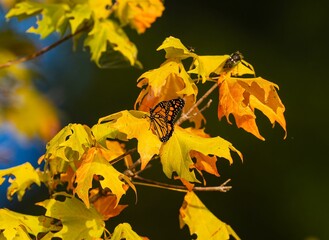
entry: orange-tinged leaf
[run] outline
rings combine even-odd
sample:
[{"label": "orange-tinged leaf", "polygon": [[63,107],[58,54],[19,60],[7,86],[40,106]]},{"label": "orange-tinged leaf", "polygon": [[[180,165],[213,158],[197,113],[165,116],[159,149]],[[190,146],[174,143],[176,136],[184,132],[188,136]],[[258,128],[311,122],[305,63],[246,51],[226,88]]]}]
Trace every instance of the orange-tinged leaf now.
[{"label": "orange-tinged leaf", "polygon": [[136,232],[133,231],[131,225],[127,223],[124,223],[117,225],[111,237],[111,240],[123,240],[121,239],[130,240],[143,240],[143,238],[139,236]]},{"label": "orange-tinged leaf", "polygon": [[[129,205],[117,205],[117,197],[114,195],[109,195],[105,196],[102,196],[98,198],[97,199],[93,204],[94,208],[103,216],[103,220],[105,221],[120,214],[122,210],[126,208]],[[91,192],[91,197],[97,193],[98,191],[98,189],[93,189]]]},{"label": "orange-tinged leaf", "polygon": [[[167,101],[179,97],[183,97],[185,101],[185,106],[182,113],[185,113],[195,103],[198,92],[198,88],[185,70],[183,64],[176,59],[174,60],[169,60],[164,63],[157,69],[151,70],[145,73],[139,77],[137,87],[143,88],[138,97],[135,103],[135,109],[138,109],[142,111],[148,111],[158,103],[162,101]],[[197,108],[191,113],[192,117],[189,120],[194,122],[197,128],[201,127],[202,123],[206,120]],[[192,115],[195,113],[199,113],[194,116]]]},{"label": "orange-tinged leaf", "polygon": [[190,153],[193,150],[197,151],[205,155],[213,155],[227,159],[230,163],[234,162],[229,151],[234,151],[238,153],[241,159],[242,157],[241,153],[238,150],[234,148],[232,144],[225,140],[219,137],[211,138],[200,137],[196,134],[189,131],[176,126],[175,130],[172,137],[162,146],[160,154],[161,160],[163,166],[163,170],[167,177],[171,178],[174,171],[179,177],[191,182],[199,182],[195,175],[193,171],[189,170],[195,166],[191,158]]},{"label": "orange-tinged leaf", "polygon": [[161,143],[157,136],[150,131],[150,125],[149,120],[146,116],[145,117],[146,113],[138,111],[122,111],[115,114],[110,115],[99,120],[99,124],[109,125],[107,126],[112,129],[116,129],[127,136],[128,139],[137,138],[138,142],[137,150],[140,155],[142,164],[141,166],[142,170],[156,153],[157,155],[161,146]]},{"label": "orange-tinged leaf", "polygon": [[197,239],[218,240],[229,240],[231,235],[235,240],[241,240],[238,236],[230,226],[220,220],[208,210],[204,204],[199,199],[194,192],[188,192],[185,196],[183,204],[179,211],[180,213],[179,217],[180,221],[180,225],[181,229],[186,223],[188,225],[191,235],[196,233]]},{"label": "orange-tinged leaf", "polygon": [[89,196],[89,191],[92,187],[92,182],[94,178],[94,175],[98,176],[99,175],[103,177],[100,181],[100,183],[103,189],[109,188],[113,194],[117,196],[117,205],[120,200],[121,196],[126,193],[124,186],[125,184],[120,178],[123,174],[117,171],[108,161],[104,155],[104,150],[97,148],[93,147],[88,150],[83,157],[82,162],[80,166],[76,172],[76,181],[77,185],[75,189],[75,193],[81,198],[88,208],[90,207]]},{"label": "orange-tinged leaf", "polygon": [[254,78],[240,78],[226,77],[225,80],[220,83],[220,97],[218,109],[218,116],[220,120],[225,115],[230,124],[229,117],[230,113],[234,116],[237,126],[251,133],[260,139],[265,140],[260,134],[256,122],[256,116],[254,112],[255,108],[263,112],[269,119],[272,124],[278,122],[285,131],[286,135],[286,122],[283,114],[285,110],[285,108],[280,99],[276,91],[277,85],[260,77]]},{"label": "orange-tinged leaf", "polygon": [[7,198],[11,200],[14,194],[17,193],[17,197],[19,201],[21,201],[23,196],[24,196],[26,189],[28,188],[34,183],[40,186],[41,183],[40,180],[38,173],[29,162],[25,163],[11,168],[0,170],[0,186],[5,180],[4,176],[14,176],[14,178],[9,177],[8,181],[10,185],[7,190]]},{"label": "orange-tinged leaf", "polygon": [[55,218],[60,220],[63,226],[61,230],[57,232],[52,236],[59,237],[63,239],[99,239],[103,233],[105,228],[105,224],[103,220],[101,215],[92,207],[88,208],[79,200],[73,197],[71,198],[66,195],[65,202],[58,201],[54,199],[46,200],[37,204],[47,209],[45,215],[49,217]]},{"label": "orange-tinged leaf", "polygon": [[163,10],[164,12],[164,7],[162,1],[158,0],[133,0],[135,1],[127,0],[120,0],[115,9],[115,13],[118,18],[123,25],[129,25],[133,28],[137,30],[138,33],[145,33],[146,29],[151,27],[151,24],[157,19],[155,18],[161,17]]},{"label": "orange-tinged leaf", "polygon": [[[179,89],[175,89],[176,91],[180,91],[184,94],[188,95],[195,94],[195,87],[192,86],[196,85],[191,81],[191,79],[185,70],[183,65],[179,60],[174,59],[172,60],[168,60],[162,64],[159,68],[148,71],[143,74],[138,78],[138,82],[137,86],[141,88],[146,85],[150,86],[153,92],[155,97],[160,97],[158,96],[164,95],[165,89],[169,92],[173,89],[167,89],[179,84],[182,87]],[[174,79],[171,79],[179,83],[173,82],[169,85],[167,82],[170,77]]]}]

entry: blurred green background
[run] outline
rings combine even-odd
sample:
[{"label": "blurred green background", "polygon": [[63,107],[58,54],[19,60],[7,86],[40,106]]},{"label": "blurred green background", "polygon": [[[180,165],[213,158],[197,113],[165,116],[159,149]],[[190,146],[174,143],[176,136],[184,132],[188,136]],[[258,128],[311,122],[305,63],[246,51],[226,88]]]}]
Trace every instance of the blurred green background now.
[{"label": "blurred green background", "polygon": [[[209,185],[218,185],[230,177],[233,189],[227,193],[198,193],[199,197],[210,210],[219,218],[230,225],[242,239],[283,239],[324,240],[329,239],[329,164],[326,155],[329,147],[328,132],[328,94],[329,86],[327,60],[329,52],[328,44],[329,8],[327,1],[214,1],[165,1],[166,11],[144,35],[128,32],[129,36],[139,49],[139,60],[144,64],[144,70],[130,69],[98,69],[89,60],[90,55],[86,52],[72,53],[70,43],[66,43],[57,49],[56,60],[47,65],[44,70],[50,77],[49,84],[54,92],[55,100],[59,102],[65,121],[83,123],[90,126],[96,123],[98,118],[123,109],[132,109],[139,92],[135,81],[145,71],[158,67],[164,60],[164,53],[154,51],[167,36],[179,37],[186,46],[193,47],[198,55],[230,54],[237,50],[242,52],[246,60],[253,65],[258,75],[279,85],[280,89],[279,94],[286,107],[288,137],[284,140],[284,131],[278,126],[272,127],[269,121],[258,111],[257,120],[261,133],[266,139],[265,143],[233,125],[229,125],[225,120],[218,122],[216,111],[217,92],[211,96],[214,102],[205,114],[208,120],[206,131],[213,136],[218,135],[233,143],[245,156],[242,164],[235,154],[235,163],[231,167],[225,160],[219,160],[218,168],[221,175],[219,179],[207,175]],[[119,217],[109,221],[111,231],[117,223],[126,221],[130,223],[135,231],[152,239],[189,239],[188,229],[179,230],[178,212],[183,200],[183,193],[144,187],[138,187],[138,202],[135,206],[129,193],[123,200],[131,204]],[[155,161],[152,163],[154,170],[146,170],[143,176],[158,180],[166,181],[160,165]],[[205,91],[210,85],[204,84],[199,92]]]}]

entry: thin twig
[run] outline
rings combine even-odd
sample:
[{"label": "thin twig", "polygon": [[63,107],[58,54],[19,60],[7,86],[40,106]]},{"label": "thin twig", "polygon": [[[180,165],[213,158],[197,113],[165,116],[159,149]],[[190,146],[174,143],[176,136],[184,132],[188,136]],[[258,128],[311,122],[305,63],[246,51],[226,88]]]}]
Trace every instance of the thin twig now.
[{"label": "thin twig", "polygon": [[[164,183],[148,179],[135,175],[133,178],[144,182],[139,182],[133,181],[133,184],[138,185],[148,186],[153,187],[165,189],[182,192],[188,192],[189,190],[184,186],[169,184]],[[194,186],[193,191],[215,191],[226,192],[232,188],[232,186],[226,186],[226,184],[232,179],[229,179],[219,186],[205,187],[195,187]]]},{"label": "thin twig", "polygon": [[215,83],[199,100],[191,107],[187,113],[182,115],[178,120],[176,123],[178,125],[182,124],[182,123],[187,120],[192,116],[190,116],[193,111],[210,95],[218,86],[218,85],[219,84]]},{"label": "thin twig", "polygon": [[54,48],[67,40],[88,29],[91,26],[86,26],[73,33],[72,33],[66,36],[52,44],[43,48],[39,51],[32,54],[31,55],[19,58],[18,59],[9,61],[3,64],[0,64],[0,69],[8,67],[12,65],[17,64],[31,60],[36,58],[40,56]]},{"label": "thin twig", "polygon": [[126,151],[126,152],[114,159],[109,162],[112,164],[114,164],[118,162],[124,158],[125,156],[129,155],[137,150],[137,148],[133,148]]}]

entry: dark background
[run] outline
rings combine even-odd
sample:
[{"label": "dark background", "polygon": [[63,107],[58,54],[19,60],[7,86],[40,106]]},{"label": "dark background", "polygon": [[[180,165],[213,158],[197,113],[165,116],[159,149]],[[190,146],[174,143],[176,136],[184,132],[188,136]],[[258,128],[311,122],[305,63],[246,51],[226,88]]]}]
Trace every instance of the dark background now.
[{"label": "dark background", "polygon": [[[286,107],[286,115],[288,135],[284,141],[284,131],[277,125],[272,129],[270,122],[258,111],[257,118],[261,134],[266,138],[264,142],[224,121],[218,122],[215,102],[205,114],[208,120],[206,131],[214,136],[218,135],[233,143],[244,155],[243,163],[234,155],[235,162],[231,167],[225,160],[219,160],[218,168],[221,175],[219,179],[207,175],[209,185],[217,185],[231,177],[233,189],[227,193],[198,193],[199,197],[218,218],[230,225],[242,239],[285,239],[322,240],[329,239],[329,182],[327,150],[329,146],[328,133],[328,107],[327,92],[329,88],[327,69],[329,8],[327,1],[265,1],[261,2],[245,1],[165,1],[166,9],[162,17],[142,36],[128,30],[129,36],[139,49],[139,60],[144,64],[144,70],[130,69],[98,69],[89,60],[89,52],[80,52],[72,53],[71,43],[66,43],[42,58],[43,70],[48,76],[49,94],[60,105],[63,122],[76,122],[91,125],[95,124],[98,118],[123,109],[132,109],[139,92],[136,86],[136,79],[145,71],[158,67],[164,60],[164,53],[154,51],[167,36],[179,37],[186,46],[193,47],[198,55],[216,55],[229,54],[237,50],[242,52],[246,60],[253,65],[258,75],[279,85],[280,89],[279,94]],[[135,231],[152,239],[189,239],[188,229],[179,230],[178,211],[185,196],[181,193],[138,186],[138,203],[134,206],[131,194],[122,199],[131,205],[118,217],[109,221],[110,230],[118,223],[126,221],[130,223]],[[147,170],[143,175],[153,179],[166,181],[160,165],[153,160],[153,170]],[[200,87],[201,93],[211,86],[206,84]],[[214,100],[218,99],[217,93],[211,96]]]}]

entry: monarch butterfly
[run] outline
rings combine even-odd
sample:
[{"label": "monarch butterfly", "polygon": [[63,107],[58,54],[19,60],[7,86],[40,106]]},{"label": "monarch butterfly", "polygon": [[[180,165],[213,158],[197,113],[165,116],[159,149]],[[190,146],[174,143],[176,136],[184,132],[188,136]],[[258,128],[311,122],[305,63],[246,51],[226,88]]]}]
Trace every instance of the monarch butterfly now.
[{"label": "monarch butterfly", "polygon": [[153,108],[150,109],[150,127],[153,132],[158,136],[161,142],[165,142],[169,140],[170,136],[171,137],[174,130],[174,122],[178,114],[185,104],[184,100],[180,98],[176,98],[178,99],[174,99],[167,101],[163,101],[159,103]]}]

